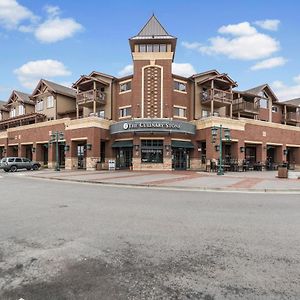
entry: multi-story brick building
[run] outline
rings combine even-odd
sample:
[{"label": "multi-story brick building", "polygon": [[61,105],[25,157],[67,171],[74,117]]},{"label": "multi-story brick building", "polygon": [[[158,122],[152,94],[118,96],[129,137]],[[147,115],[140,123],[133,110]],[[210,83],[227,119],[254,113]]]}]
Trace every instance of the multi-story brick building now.
[{"label": "multi-story brick building", "polygon": [[95,71],[86,76],[81,76],[71,89],[42,79],[30,96],[15,90],[6,103],[0,107],[0,156],[26,156],[52,168],[55,162],[55,148],[49,141],[51,132],[56,131],[63,132],[65,138],[59,142],[59,164],[68,169],[86,168],[94,170],[98,161],[106,169],[110,160],[115,160],[117,168],[132,168],[136,170],[155,169],[163,170],[180,169],[199,169],[205,167],[207,163],[219,159],[218,140],[212,134],[212,127],[221,125],[230,130],[231,140],[222,139],[222,149],[225,162],[233,161],[239,164],[244,160],[251,165],[270,163],[278,164],[286,161],[293,165],[300,165],[300,99],[280,102],[270,87],[266,84],[244,91],[238,91],[236,82],[226,74],[213,70],[200,73],[187,78],[172,73],[172,64],[176,49],[176,38],[168,33],[153,15],[140,32],[129,40],[133,63],[133,74],[122,78],[118,78]]}]

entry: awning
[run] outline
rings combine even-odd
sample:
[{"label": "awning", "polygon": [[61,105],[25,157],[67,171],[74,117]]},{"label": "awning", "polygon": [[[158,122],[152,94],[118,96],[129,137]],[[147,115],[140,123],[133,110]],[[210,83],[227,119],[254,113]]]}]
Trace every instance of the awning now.
[{"label": "awning", "polygon": [[126,148],[133,147],[133,141],[131,140],[124,140],[120,141],[116,141],[112,144],[112,148]]},{"label": "awning", "polygon": [[194,149],[194,144],[193,146],[192,142],[188,141],[182,141],[176,140],[172,140],[171,145],[174,148],[179,148]]}]

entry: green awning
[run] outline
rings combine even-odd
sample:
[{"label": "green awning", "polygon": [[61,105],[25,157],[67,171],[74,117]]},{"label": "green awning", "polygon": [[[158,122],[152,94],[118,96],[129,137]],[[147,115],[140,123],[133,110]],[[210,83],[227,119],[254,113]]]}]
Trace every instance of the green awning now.
[{"label": "green awning", "polygon": [[181,148],[190,149],[194,149],[194,144],[193,146],[192,142],[188,141],[182,141],[176,140],[172,140],[171,145],[174,148]]},{"label": "green awning", "polygon": [[112,148],[128,148],[133,147],[133,141],[131,140],[124,140],[120,141],[116,141],[112,144]]}]

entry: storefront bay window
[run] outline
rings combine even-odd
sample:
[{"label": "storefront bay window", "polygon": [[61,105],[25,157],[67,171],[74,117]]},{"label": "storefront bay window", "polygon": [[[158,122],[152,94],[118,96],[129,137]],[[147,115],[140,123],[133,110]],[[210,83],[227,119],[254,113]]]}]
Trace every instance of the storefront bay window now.
[{"label": "storefront bay window", "polygon": [[142,140],[141,143],[141,162],[144,163],[163,163],[163,140]]}]

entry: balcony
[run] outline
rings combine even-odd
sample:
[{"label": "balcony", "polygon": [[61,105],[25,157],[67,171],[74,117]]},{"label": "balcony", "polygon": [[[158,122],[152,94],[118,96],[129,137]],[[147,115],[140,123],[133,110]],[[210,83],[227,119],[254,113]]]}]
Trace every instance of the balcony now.
[{"label": "balcony", "polygon": [[90,90],[82,92],[81,92],[77,94],[76,99],[77,104],[80,105],[85,105],[92,104],[94,101],[101,105],[105,104],[105,93],[102,92],[98,90]]},{"label": "balcony", "polygon": [[259,114],[259,105],[255,104],[256,103],[246,101],[239,99],[238,100],[238,101],[233,103],[233,113],[240,113],[255,114]]},{"label": "balcony", "polygon": [[216,89],[210,89],[206,91],[203,91],[201,94],[201,102],[204,104],[208,104],[212,101],[214,101],[217,107],[218,106],[223,106],[229,104],[231,104],[233,100],[233,94],[232,92]]},{"label": "balcony", "polygon": [[285,120],[287,122],[296,123],[300,123],[300,112],[287,112]]}]

